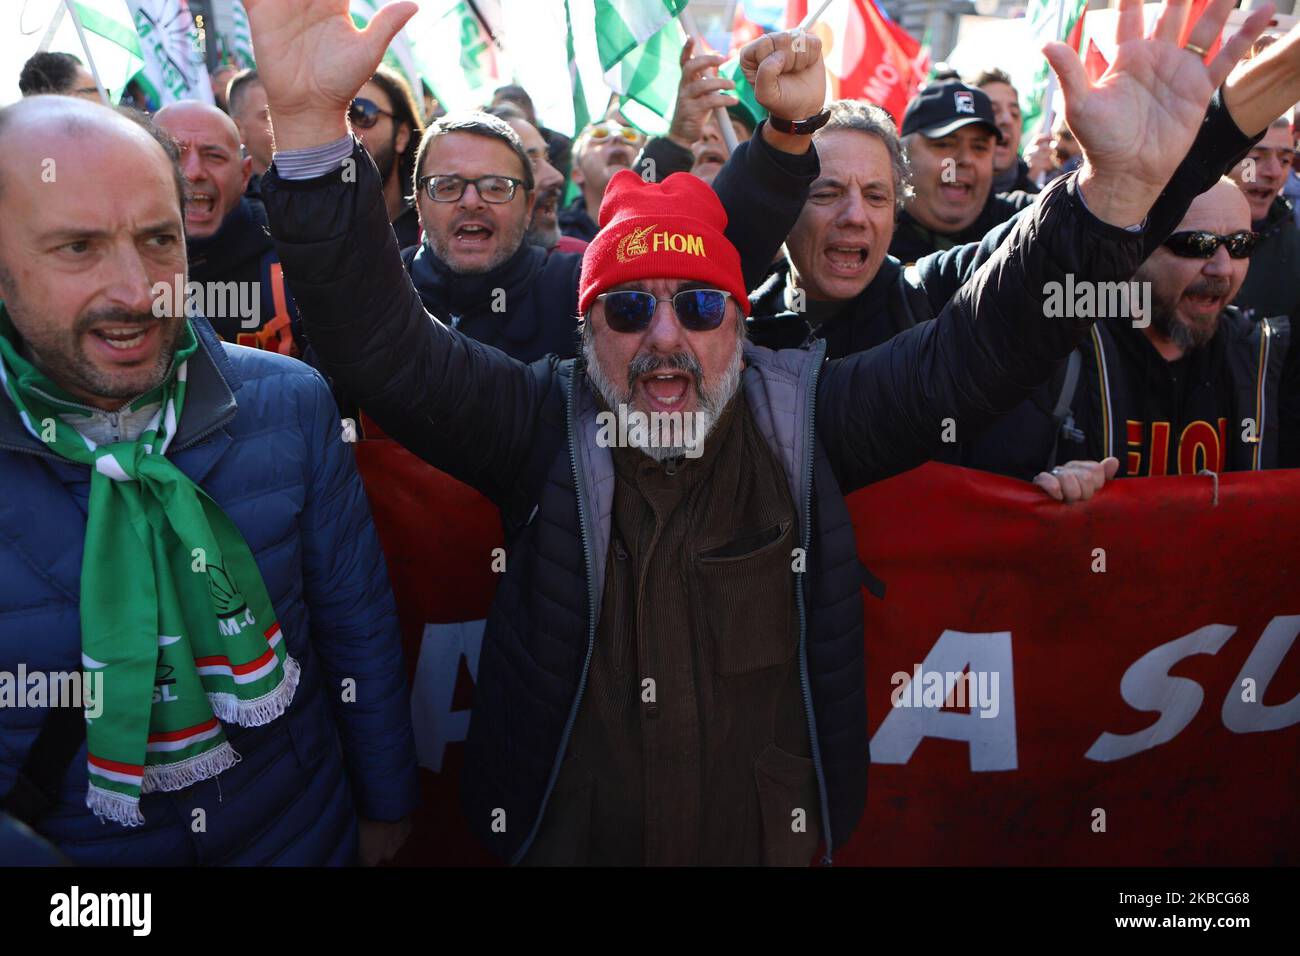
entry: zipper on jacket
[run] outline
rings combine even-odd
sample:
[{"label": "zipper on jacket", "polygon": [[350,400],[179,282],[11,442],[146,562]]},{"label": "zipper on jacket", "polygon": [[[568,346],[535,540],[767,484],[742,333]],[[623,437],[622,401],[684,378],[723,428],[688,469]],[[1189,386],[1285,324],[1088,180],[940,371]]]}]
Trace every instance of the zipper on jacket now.
[{"label": "zipper on jacket", "polygon": [[[811,750],[820,799],[825,852],[821,862],[826,866],[833,866],[831,823],[824,771],[822,764],[810,683],[807,648],[807,616],[804,583],[806,571],[799,573],[796,592],[800,626],[799,650],[800,656],[800,678],[810,736]],[[801,541],[806,562],[810,544],[813,476],[815,445],[814,419],[818,381],[826,349],[826,340],[820,340],[813,350],[814,355],[805,425],[806,431],[804,489],[804,499],[800,506],[803,514]]]},{"label": "zipper on jacket", "polygon": [[577,398],[581,384],[581,363],[575,360],[571,367],[571,379],[566,414],[567,435],[578,509],[580,537],[582,542],[588,593],[588,631],[587,648],[579,683],[561,738],[546,787],[531,830],[510,861],[512,865],[521,861],[534,841],[543,819],[550,797],[558,778],[560,768],[584,693],[594,649],[594,643],[597,624],[595,613],[596,599],[594,581],[594,569],[582,483],[578,465],[576,420]]},{"label": "zipper on jacket", "polygon": [[1268,319],[1263,319],[1260,324],[1260,354],[1257,377],[1256,442],[1253,452],[1253,470],[1260,470],[1262,466],[1264,435],[1264,417],[1266,413],[1265,403],[1267,370],[1270,348],[1272,327]]}]

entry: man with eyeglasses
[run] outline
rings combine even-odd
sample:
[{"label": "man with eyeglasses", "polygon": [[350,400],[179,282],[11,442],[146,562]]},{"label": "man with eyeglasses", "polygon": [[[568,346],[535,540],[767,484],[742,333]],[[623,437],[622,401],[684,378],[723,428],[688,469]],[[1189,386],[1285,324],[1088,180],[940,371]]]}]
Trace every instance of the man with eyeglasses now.
[{"label": "man with eyeglasses", "polygon": [[541,132],[513,102],[504,100],[487,111],[504,120],[518,136],[530,162],[535,179],[536,197],[526,235],[527,241],[548,251],[580,252],[586,247],[586,242],[562,235],[558,221],[559,205],[563,197],[565,178],[550,162],[547,143]]},{"label": "man with eyeglasses", "polygon": [[1239,186],[1250,206],[1251,228],[1259,234],[1259,240],[1251,256],[1251,267],[1233,303],[1257,318],[1292,314],[1300,303],[1300,231],[1295,224],[1293,203],[1281,194],[1294,163],[1295,154],[1289,117],[1281,116],[1271,125],[1263,138],[1229,174]]},{"label": "man with eyeglasses", "polygon": [[19,90],[23,96],[50,94],[73,96],[99,102],[100,98],[99,90],[92,75],[79,58],[69,53],[42,51],[32,55],[25,63],[20,73]]},{"label": "man with eyeglasses", "polygon": [[599,209],[607,185],[614,174],[621,169],[631,168],[645,142],[644,136],[637,130],[616,120],[607,118],[590,125],[580,133],[573,147],[572,180],[582,191],[560,214],[560,223],[563,234],[589,242],[600,228],[592,217]]},{"label": "man with eyeglasses", "polygon": [[[1118,57],[1102,86],[1093,86],[1068,46],[1048,45],[1086,163],[1053,186],[937,319],[901,334],[890,346],[827,362],[820,348],[771,352],[744,343],[745,269],[721,202],[730,166],[719,174],[715,193],[690,175],[647,184],[630,171],[615,175],[600,209],[602,229],[584,255],[578,308],[584,316],[582,360],[520,363],[431,320],[401,275],[396,246],[383,230],[379,183],[368,164],[351,183],[335,169],[349,147],[343,108],[415,5],[388,4],[361,35],[345,29],[345,0],[300,1],[247,0],[281,148],[265,187],[273,226],[322,360],[385,429],[424,459],[479,489],[500,506],[510,554],[484,633],[463,775],[463,804],[471,830],[499,856],[525,863],[807,863],[820,841],[827,857],[849,838],[865,806],[868,741],[863,681],[862,572],[843,495],[929,458],[951,417],[972,425],[1016,404],[1087,332],[1091,318],[1044,316],[1047,280],[1070,272],[1094,281],[1126,281],[1141,264],[1147,215],[1197,134],[1213,91],[1267,19],[1257,10],[1209,67],[1178,43],[1188,6],[1166,6],[1150,39],[1143,39],[1140,2],[1122,0]],[[815,35],[783,33],[758,38],[741,51],[741,66],[772,114],[756,135],[807,137],[824,122],[825,75]],[[1191,30],[1188,43],[1209,45],[1233,4],[1215,0]],[[785,234],[807,192],[796,184],[795,205],[763,209]],[[665,416],[647,432],[612,425],[634,413]],[[681,442],[660,440],[678,413]]]},{"label": "man with eyeglasses", "polygon": [[[527,363],[551,354],[566,358],[576,355],[579,275],[583,259],[579,252],[548,251],[526,240],[541,197],[533,163],[520,136],[509,124],[487,113],[470,112],[445,116],[429,125],[415,162],[416,204],[425,237],[418,247],[404,250],[403,259],[426,310],[463,333]],[[780,216],[797,208],[798,200],[787,194],[809,181],[812,167],[803,139],[772,131],[767,139],[746,145],[730,170],[719,174],[718,192],[729,215],[728,238],[740,248],[744,275],[756,286],[785,235]],[[588,138],[617,138],[628,144],[622,157],[630,163],[641,134],[608,121],[586,131]]]}]

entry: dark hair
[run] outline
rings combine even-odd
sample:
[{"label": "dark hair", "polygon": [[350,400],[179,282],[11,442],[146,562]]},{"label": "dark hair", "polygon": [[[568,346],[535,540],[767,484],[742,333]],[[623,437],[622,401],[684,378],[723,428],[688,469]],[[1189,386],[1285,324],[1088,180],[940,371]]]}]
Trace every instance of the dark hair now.
[{"label": "dark hair", "polygon": [[981,88],[986,85],[994,83],[1001,83],[1015,89],[1015,85],[1010,75],[1004,70],[997,68],[988,68],[983,70],[971,81],[967,85],[977,88]]},{"label": "dark hair", "polygon": [[531,123],[524,111],[509,101],[505,101],[499,105],[484,110],[484,112],[503,120],[508,123],[512,121],[519,121]]},{"label": "dark hair", "polygon": [[399,158],[398,173],[400,183],[413,183],[416,166],[424,129],[420,112],[407,81],[396,71],[381,65],[370,80],[383,89],[391,102],[394,128],[402,124],[408,125],[411,130],[407,146]]},{"label": "dark hair", "polygon": [[524,113],[524,119],[532,125],[537,126],[535,119],[536,115],[535,108],[530,96],[522,86],[509,84],[497,88],[493,94],[493,101],[501,100],[517,105]]},{"label": "dark hair", "polygon": [[76,73],[83,65],[81,60],[71,54],[59,52],[38,52],[29,58],[23,66],[19,80],[19,89],[23,96],[46,93],[63,94],[68,92],[75,81]]},{"label": "dark hair", "polygon": [[156,123],[150,115],[130,106],[122,105],[115,108],[115,111],[142,128],[161,146],[171,165],[179,200],[182,217],[186,209],[188,190],[188,186],[181,167],[181,150],[173,137]]},{"label": "dark hair", "polygon": [[830,118],[814,135],[814,143],[820,135],[837,130],[850,130],[874,136],[880,140],[885,147],[890,159],[892,180],[895,191],[896,212],[901,211],[906,201],[913,197],[909,164],[892,119],[886,110],[876,105],[855,99],[834,100],[828,107]]},{"label": "dark hair", "polygon": [[501,141],[511,148],[518,158],[523,172],[522,178],[525,191],[531,193],[535,186],[532,163],[518,134],[502,119],[490,113],[475,111],[449,114],[431,123],[426,130],[420,143],[415,165],[415,174],[417,178],[422,174],[425,155],[429,145],[438,137],[452,133],[467,133]]},{"label": "dark hair", "polygon": [[261,83],[258,72],[255,68],[247,68],[239,72],[231,78],[226,87],[227,113],[233,117],[238,111],[249,89]]}]

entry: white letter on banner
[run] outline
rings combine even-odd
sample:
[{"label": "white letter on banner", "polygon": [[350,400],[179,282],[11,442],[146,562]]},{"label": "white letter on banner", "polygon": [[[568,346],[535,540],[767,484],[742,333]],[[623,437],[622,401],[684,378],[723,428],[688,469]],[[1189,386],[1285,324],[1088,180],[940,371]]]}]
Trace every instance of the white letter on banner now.
[{"label": "white letter on banner", "polygon": [[1191,679],[1171,676],[1169,670],[1182,659],[1197,654],[1216,654],[1237,629],[1232,625],[1208,625],[1179,638],[1157,647],[1142,656],[1127,669],[1121,680],[1121,696],[1134,710],[1161,713],[1159,719],[1144,730],[1129,734],[1102,733],[1085,754],[1086,758],[1101,762],[1119,760],[1168,742],[1190,723],[1200,708],[1204,695],[1201,686]]},{"label": "white letter on banner", "polygon": [[419,765],[440,773],[446,744],[466,740],[470,719],[470,710],[452,710],[461,657],[465,658],[471,678],[476,678],[480,657],[485,620],[449,624],[425,624],[416,671],[411,690],[411,714]]},{"label": "white letter on banner", "polygon": [[996,717],[983,717],[975,710],[965,714],[925,707],[892,707],[870,742],[871,761],[882,764],[906,764],[925,737],[969,742],[971,771],[1013,770],[1018,768],[1011,631],[973,633],[945,630],[922,663],[921,672],[963,672],[969,664],[970,671],[998,673],[1000,687],[1006,688],[1006,699],[1001,701]]},{"label": "white letter on banner", "polygon": [[[1264,630],[1225,698],[1221,714],[1225,727],[1235,733],[1247,733],[1282,729],[1300,721],[1300,694],[1294,695],[1286,704],[1264,705],[1262,701],[1270,682],[1300,633],[1300,615],[1276,616]],[[1250,702],[1237,690],[1247,678],[1255,680],[1255,691]]]}]

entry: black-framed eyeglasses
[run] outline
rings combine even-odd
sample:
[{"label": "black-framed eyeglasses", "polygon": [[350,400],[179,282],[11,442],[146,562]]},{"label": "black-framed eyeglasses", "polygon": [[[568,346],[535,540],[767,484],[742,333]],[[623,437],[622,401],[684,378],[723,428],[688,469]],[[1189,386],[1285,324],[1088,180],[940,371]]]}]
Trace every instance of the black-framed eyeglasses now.
[{"label": "black-framed eyeglasses", "polygon": [[1247,230],[1225,235],[1221,235],[1207,231],[1187,231],[1174,233],[1163,243],[1176,255],[1189,258],[1210,259],[1215,255],[1220,244],[1225,246],[1230,257],[1236,259],[1248,258],[1252,253],[1259,240],[1259,233]]},{"label": "black-framed eyeglasses", "polygon": [[483,176],[471,179],[453,175],[434,175],[421,177],[417,181],[417,189],[423,189],[430,199],[436,202],[455,202],[460,200],[468,186],[473,185],[481,199],[485,202],[493,204],[502,204],[510,202],[513,198],[517,187],[523,184],[523,180],[507,176],[495,175]]},{"label": "black-framed eyeglasses", "polygon": [[368,98],[357,97],[351,102],[348,112],[348,117],[353,126],[362,129],[370,129],[376,125],[381,115],[392,118],[395,114],[381,108],[374,102]]},{"label": "black-framed eyeglasses", "polygon": [[668,298],[659,298],[648,292],[634,290],[614,291],[601,294],[595,298],[604,304],[606,322],[613,331],[623,333],[643,332],[648,327],[659,302],[670,302],[678,319],[685,328],[691,331],[711,331],[717,329],[725,318],[727,300],[732,296],[729,292],[713,289],[692,289],[680,291]]}]

